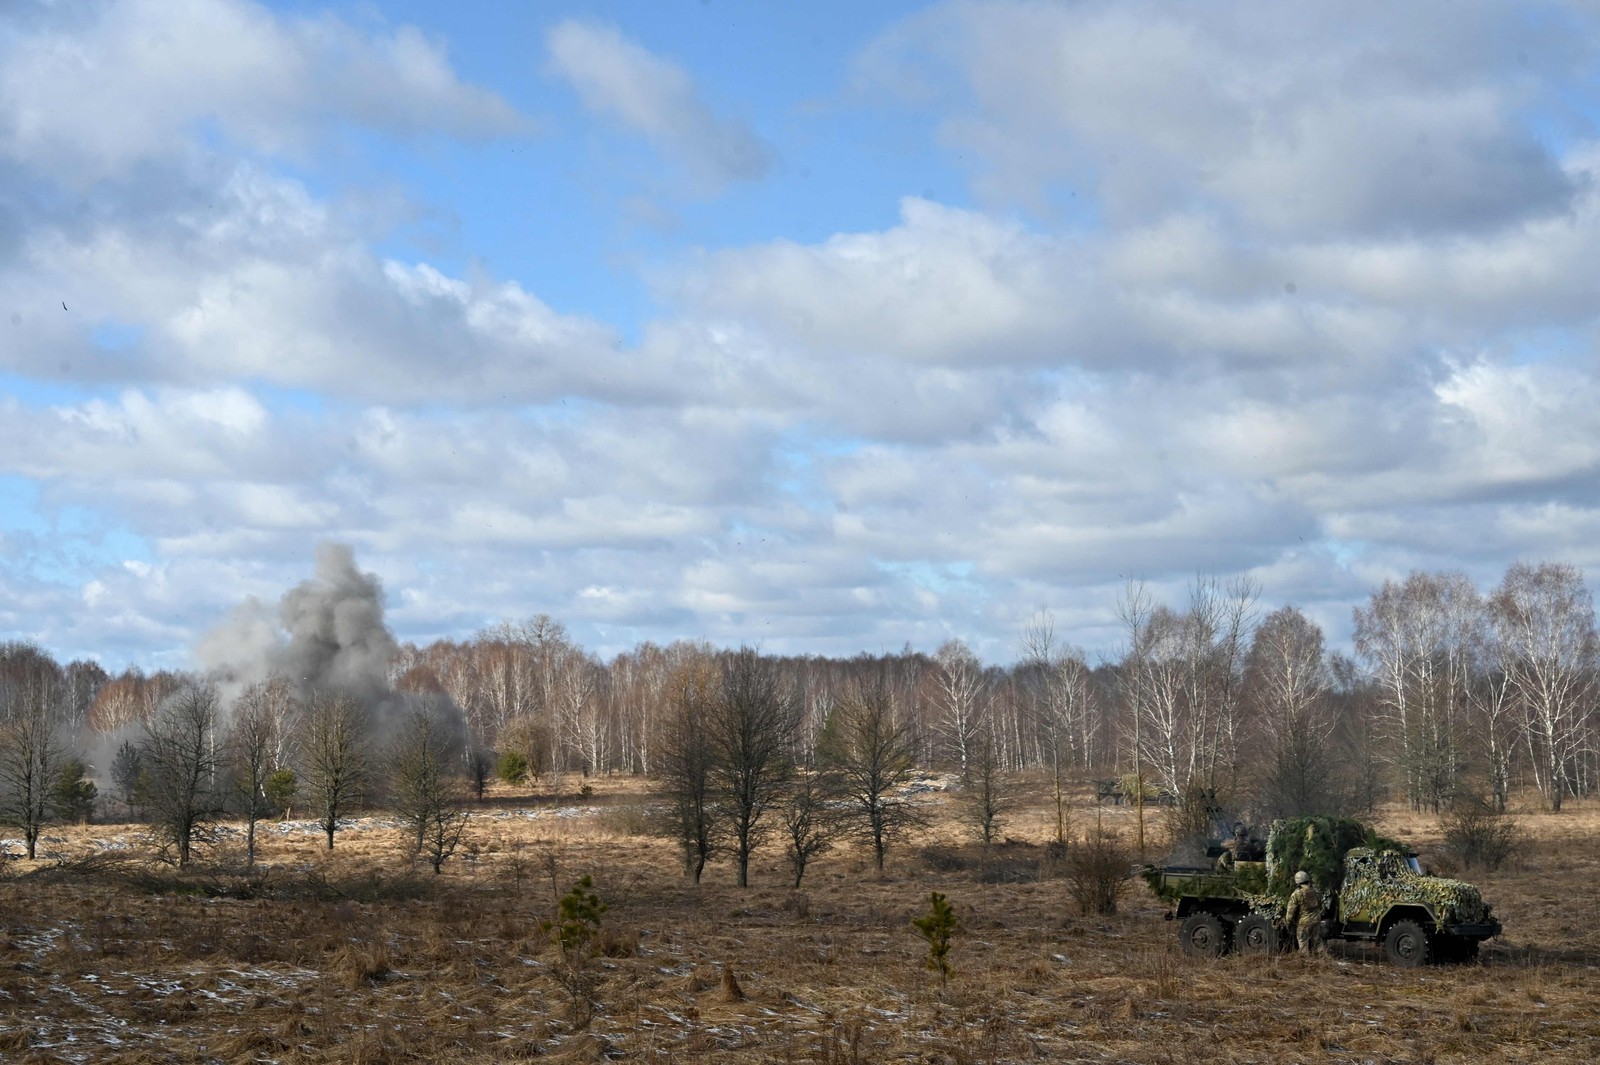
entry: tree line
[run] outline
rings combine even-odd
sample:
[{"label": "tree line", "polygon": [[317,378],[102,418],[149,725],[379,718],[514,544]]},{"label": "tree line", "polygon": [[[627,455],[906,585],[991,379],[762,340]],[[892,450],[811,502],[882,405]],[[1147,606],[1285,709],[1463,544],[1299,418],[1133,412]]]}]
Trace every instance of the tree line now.
[{"label": "tree line", "polygon": [[174,672],[108,674],[92,661],[61,664],[30,643],[0,644],[0,820],[20,827],[29,850],[48,821],[123,811],[155,823],[181,863],[225,815],[248,824],[293,805],[322,822],[329,846],[350,808],[380,803],[403,811],[421,854],[443,862],[459,839],[461,802],[499,771],[508,778],[623,773],[652,777],[692,875],[716,852],[731,856],[742,883],[756,848],[780,837],[797,868],[841,833],[859,833],[880,862],[887,845],[915,819],[903,789],[912,772],[947,771],[958,783],[976,833],[990,840],[999,829],[1011,780],[1024,771],[1050,790],[1059,842],[1066,842],[1069,788],[1098,779],[1104,793],[1268,816],[1362,810],[1389,796],[1435,811],[1468,794],[1503,808],[1514,788],[1529,786],[1552,810],[1595,789],[1600,659],[1591,594],[1575,566],[1518,563],[1484,593],[1460,573],[1418,573],[1386,583],[1355,611],[1353,656],[1328,651],[1321,629],[1293,605],[1264,613],[1254,584],[1197,577],[1179,602],[1159,602],[1146,586],[1129,585],[1118,604],[1123,645],[1096,660],[1057,639],[1049,612],[1039,611],[1017,635],[1018,659],[1006,666],[986,664],[957,639],[936,649],[842,659],[719,649],[701,642],[647,643],[602,662],[547,614],[491,627],[466,640],[400,646],[382,697],[297,690],[284,678],[238,688]]},{"label": "tree line", "polygon": [[[97,813],[130,816],[151,826],[163,855],[179,866],[188,866],[199,848],[216,842],[224,821],[242,821],[245,865],[255,862],[258,826],[264,819],[299,809],[318,824],[330,850],[345,819],[361,807],[377,804],[394,811],[413,832],[414,853],[439,869],[462,838],[468,782],[460,771],[463,736],[451,712],[425,696],[398,697],[377,708],[343,691],[295,692],[284,678],[255,683],[225,699],[216,683],[204,677],[173,678],[145,716],[105,733],[73,727],[70,690],[59,685],[63,670],[35,647],[15,643],[0,646],[0,822],[20,828],[27,857],[35,858],[42,829],[54,822],[86,821]],[[104,683],[116,699],[118,681],[135,688],[151,681],[132,673]],[[388,716],[381,728],[374,713],[381,708]]]}]

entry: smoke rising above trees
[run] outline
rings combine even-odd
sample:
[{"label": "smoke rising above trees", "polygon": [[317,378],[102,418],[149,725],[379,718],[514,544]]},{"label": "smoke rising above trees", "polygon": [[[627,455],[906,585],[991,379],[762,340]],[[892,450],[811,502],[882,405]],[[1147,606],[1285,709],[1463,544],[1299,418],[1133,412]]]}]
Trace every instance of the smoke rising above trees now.
[{"label": "smoke rising above trees", "polygon": [[397,651],[397,643],[384,621],[383,590],[377,578],[356,568],[353,549],[344,544],[324,543],[316,548],[314,576],[285,593],[274,612],[255,599],[244,602],[228,619],[203,638],[195,654],[203,671],[228,684],[242,686],[271,679],[288,681],[299,698],[318,690],[340,691],[362,699],[382,701],[390,693],[389,672]]},{"label": "smoke rising above trees", "polygon": [[[1476,794],[1503,808],[1511,791],[1526,787],[1553,810],[1600,787],[1600,653],[1591,596],[1577,569],[1559,564],[1520,564],[1482,593],[1460,574],[1419,572],[1378,587],[1355,613],[1356,658],[1330,652],[1320,627],[1291,605],[1260,615],[1255,587],[1196,579],[1182,603],[1161,602],[1150,588],[1129,589],[1125,647],[1097,660],[1056,642],[1047,610],[1017,632],[1018,662],[986,665],[957,639],[937,649],[843,659],[770,655],[691,642],[641,645],[606,662],[578,645],[560,621],[545,614],[490,625],[469,639],[401,645],[385,624],[383,586],[344,545],[322,545],[311,575],[270,606],[248,601],[210,633],[197,653],[202,672],[109,675],[91,663],[58,664],[40,647],[0,644],[0,817],[35,839],[46,822],[73,815],[54,776],[77,760],[100,787],[97,814],[145,818],[161,827],[184,862],[217,816],[269,817],[294,795],[299,814],[319,820],[330,843],[351,811],[401,803],[424,831],[422,852],[442,861],[471,802],[473,777],[514,761],[526,768],[528,786],[556,789],[593,775],[623,773],[654,777],[691,877],[730,854],[747,880],[752,856],[773,846],[786,814],[822,796],[846,812],[836,831],[872,840],[875,858],[892,834],[879,823],[917,773],[946,772],[959,788],[1028,771],[1059,803],[1059,836],[1071,818],[1068,784],[1139,781],[1147,794],[1260,815],[1359,810],[1389,796],[1432,811]],[[416,723],[426,721],[426,759],[416,758]],[[859,797],[840,783],[865,778]]]}]

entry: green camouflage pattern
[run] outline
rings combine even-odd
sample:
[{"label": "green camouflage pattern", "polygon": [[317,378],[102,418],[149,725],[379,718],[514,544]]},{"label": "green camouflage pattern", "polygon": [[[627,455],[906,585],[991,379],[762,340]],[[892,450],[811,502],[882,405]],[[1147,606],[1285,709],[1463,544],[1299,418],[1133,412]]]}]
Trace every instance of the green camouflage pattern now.
[{"label": "green camouflage pattern", "polygon": [[1266,915],[1282,928],[1295,870],[1305,869],[1329,910],[1333,898],[1339,900],[1338,915],[1344,922],[1377,924],[1393,906],[1421,906],[1433,915],[1434,926],[1490,922],[1491,910],[1476,887],[1460,881],[1424,875],[1409,868],[1406,847],[1378,835],[1350,818],[1304,817],[1274,822],[1268,836],[1266,862],[1237,862],[1227,871],[1145,867],[1143,874],[1155,895],[1172,904],[1188,899],[1220,898],[1242,902],[1249,912]]},{"label": "green camouflage pattern", "polygon": [[1403,851],[1402,845],[1383,838],[1353,819],[1318,816],[1306,816],[1274,821],[1270,829],[1266,848],[1267,890],[1285,897],[1294,890],[1293,877],[1297,870],[1305,870],[1321,894],[1325,896],[1336,893],[1343,877],[1345,855],[1354,848]]},{"label": "green camouflage pattern", "polygon": [[1240,895],[1250,913],[1260,914],[1271,918],[1274,924],[1281,927],[1283,923],[1287,901],[1286,897],[1265,893]]},{"label": "green camouflage pattern", "polygon": [[1324,908],[1324,898],[1312,884],[1298,886],[1288,899],[1283,919],[1285,924],[1293,923],[1300,926],[1320,919]]},{"label": "green camouflage pattern", "polygon": [[1234,864],[1234,877],[1237,891],[1242,894],[1263,894],[1267,893],[1268,874],[1265,862],[1240,861]]},{"label": "green camouflage pattern", "polygon": [[1437,924],[1481,923],[1489,919],[1490,911],[1477,888],[1464,882],[1416,873],[1408,867],[1402,854],[1394,850],[1377,851],[1371,848],[1354,848],[1347,854],[1344,881],[1339,894],[1341,915],[1344,921],[1375,924],[1395,905],[1421,905],[1428,909]]}]

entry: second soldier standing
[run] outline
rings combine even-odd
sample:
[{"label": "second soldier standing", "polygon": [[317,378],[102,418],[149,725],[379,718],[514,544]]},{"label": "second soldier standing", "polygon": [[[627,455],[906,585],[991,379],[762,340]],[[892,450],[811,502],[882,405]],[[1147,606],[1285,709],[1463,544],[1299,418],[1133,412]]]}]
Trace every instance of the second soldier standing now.
[{"label": "second soldier standing", "polygon": [[1310,876],[1303,870],[1295,872],[1294,881],[1297,886],[1289,899],[1284,916],[1285,932],[1292,930],[1296,937],[1298,949],[1309,954],[1321,953],[1321,920],[1322,900],[1320,894],[1310,882]]}]

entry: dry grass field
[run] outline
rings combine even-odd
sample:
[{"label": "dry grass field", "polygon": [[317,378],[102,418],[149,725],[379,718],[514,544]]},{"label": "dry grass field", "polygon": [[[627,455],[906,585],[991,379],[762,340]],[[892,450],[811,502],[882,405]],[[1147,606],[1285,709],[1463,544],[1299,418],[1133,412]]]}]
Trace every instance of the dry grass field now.
[{"label": "dry grass field", "polygon": [[[1044,805],[1015,813],[990,863],[965,841],[941,792],[926,796],[936,822],[924,837],[900,845],[880,879],[859,850],[824,854],[794,892],[775,847],[757,865],[750,890],[735,889],[728,865],[713,865],[698,889],[681,879],[671,842],[638,834],[645,795],[636,781],[600,781],[592,796],[499,793],[476,812],[470,830],[471,853],[449,863],[441,877],[405,864],[397,830],[377,817],[354,822],[328,855],[310,825],[267,825],[263,872],[249,879],[216,871],[237,860],[237,842],[225,842],[211,867],[183,875],[147,861],[136,827],[98,825],[61,831],[45,844],[49,858],[5,861],[0,881],[0,1060],[7,1062],[502,1062],[506,1061],[791,1062],[1349,1062],[1590,1061],[1600,1045],[1600,809],[1583,804],[1559,815],[1521,814],[1526,844],[1515,869],[1475,876],[1507,928],[1475,964],[1404,971],[1385,966],[1375,950],[1337,946],[1325,957],[1197,961],[1182,956],[1160,904],[1137,882],[1116,917],[1079,917],[1039,843],[1051,835]],[[540,925],[572,882],[587,872],[608,906],[594,971],[595,1016],[586,1028],[575,1025],[558,952]],[[943,891],[961,916],[948,987],[922,966],[927,949],[907,923]],[[1434,819],[1389,810],[1379,824],[1429,854],[1438,833]],[[1073,816],[1080,827],[1100,816],[1132,839],[1132,811],[1078,799]]]}]

